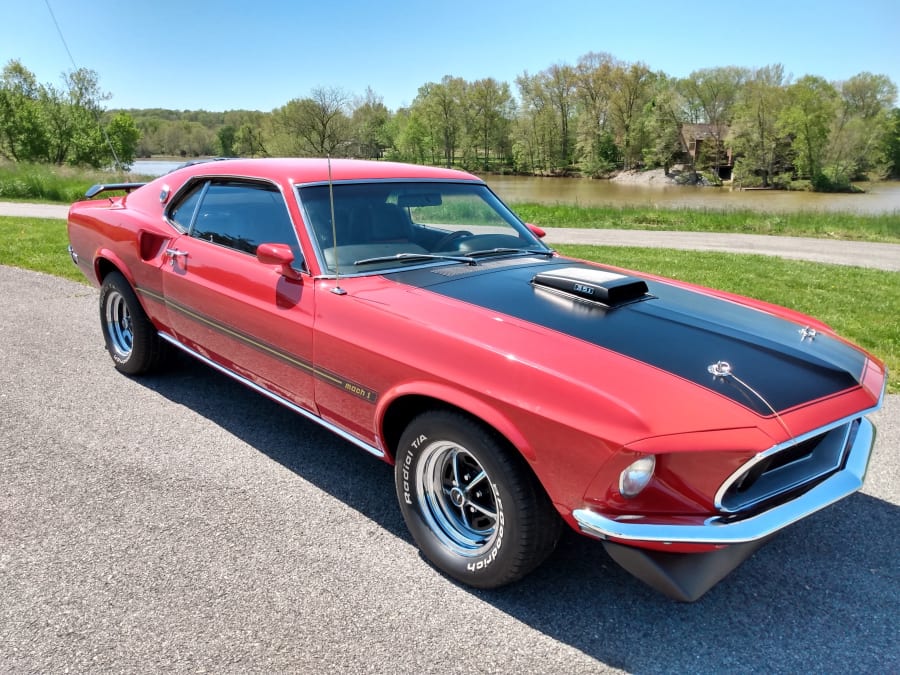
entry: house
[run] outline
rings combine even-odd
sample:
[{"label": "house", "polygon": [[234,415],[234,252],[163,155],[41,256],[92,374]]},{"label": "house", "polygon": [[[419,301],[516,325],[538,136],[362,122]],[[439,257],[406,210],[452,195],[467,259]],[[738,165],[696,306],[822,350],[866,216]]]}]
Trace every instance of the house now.
[{"label": "house", "polygon": [[729,127],[725,125],[699,124],[690,124],[686,123],[681,125],[680,136],[683,150],[687,157],[685,159],[697,167],[709,167],[723,180],[730,179],[734,164],[732,149],[726,146],[724,140],[728,135]]}]

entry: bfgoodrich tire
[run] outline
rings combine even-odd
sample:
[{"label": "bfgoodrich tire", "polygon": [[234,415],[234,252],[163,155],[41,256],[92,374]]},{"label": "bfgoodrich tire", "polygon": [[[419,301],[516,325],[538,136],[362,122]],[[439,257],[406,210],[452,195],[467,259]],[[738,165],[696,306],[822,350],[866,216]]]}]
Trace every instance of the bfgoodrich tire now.
[{"label": "bfgoodrich tire", "polygon": [[131,375],[136,375],[151,372],[161,366],[166,356],[166,346],[159,337],[157,332],[141,306],[133,290],[124,277],[118,272],[111,272],[105,278],[101,287],[99,304],[101,325],[106,347],[118,371]]},{"label": "bfgoodrich tire", "polygon": [[540,564],[554,550],[561,528],[561,520],[524,460],[490,429],[459,413],[448,411],[429,411],[412,420],[401,438],[396,459],[395,478],[400,507],[409,530],[424,556],[446,574],[468,585],[481,588],[493,588],[519,580]]}]

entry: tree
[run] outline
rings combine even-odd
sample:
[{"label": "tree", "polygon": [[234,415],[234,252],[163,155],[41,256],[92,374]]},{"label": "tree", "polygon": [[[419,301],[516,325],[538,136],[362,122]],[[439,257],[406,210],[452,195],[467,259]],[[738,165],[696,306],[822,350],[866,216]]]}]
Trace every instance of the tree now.
[{"label": "tree", "polygon": [[828,189],[829,183],[824,169],[831,127],[839,100],[838,94],[834,87],[822,78],[814,76],[805,76],[787,88],[787,103],[778,120],[779,133],[791,137],[797,170],[810,179],[814,189]]},{"label": "tree", "polygon": [[768,187],[773,176],[788,163],[789,144],[779,129],[778,122],[787,101],[785,89],[786,79],[782,64],[776,64],[757,69],[752,72],[741,89],[734,107],[734,113],[729,139],[736,153],[740,155],[739,164],[743,172],[760,176],[763,187]]},{"label": "tree", "polygon": [[420,113],[414,108],[400,108],[390,119],[387,124],[387,134],[392,143],[391,147],[387,152],[388,157],[395,160],[412,162],[424,164],[430,161],[433,165],[436,161],[428,131]]},{"label": "tree", "polygon": [[591,52],[581,57],[575,67],[577,108],[576,117],[576,150],[582,170],[592,176],[600,176],[608,173],[614,169],[618,160],[618,152],[612,131],[612,124],[610,116],[610,98],[613,88],[613,73],[618,64],[610,54]]},{"label": "tree", "polygon": [[531,76],[526,73],[516,79],[522,102],[514,149],[520,161],[525,158],[531,170],[549,171],[553,173],[564,172],[574,161],[570,128],[576,104],[575,95],[575,71],[570,66],[557,64],[538,74]]},{"label": "tree", "polygon": [[231,155],[252,157],[259,155],[264,156],[268,154],[265,146],[263,129],[267,126],[272,115],[253,110],[231,110],[224,113],[219,123],[234,128],[235,133]]},{"label": "tree", "polygon": [[445,75],[439,83],[427,83],[420,88],[417,96],[412,105],[412,110],[419,116],[428,132],[432,145],[440,150],[445,166],[452,167],[456,159],[456,154],[465,126],[466,94],[467,84],[463,79]]},{"label": "tree", "polygon": [[119,162],[122,167],[130,167],[134,161],[140,137],[140,132],[131,116],[124,112],[117,112],[110,120],[106,127],[106,134],[109,141]]},{"label": "tree", "polygon": [[220,156],[229,157],[235,154],[234,149],[237,130],[232,125],[224,125],[216,133],[218,148]]},{"label": "tree", "polygon": [[[48,84],[39,84],[33,74],[18,61],[12,60],[4,67],[0,81],[0,154],[16,161],[84,164],[99,168],[112,164],[118,159],[116,147],[102,121],[103,113],[102,102],[110,96],[101,90],[97,73],[87,69],[76,69],[63,75],[64,88],[58,88]],[[114,117],[112,130],[121,149],[127,153],[126,164],[133,160],[137,131],[129,117]]]},{"label": "tree", "polygon": [[894,108],[889,114],[888,129],[883,142],[883,152],[888,168],[888,175],[893,178],[900,178],[900,108]]},{"label": "tree", "polygon": [[163,154],[185,157],[195,157],[213,154],[216,148],[215,136],[212,131],[199,122],[184,119],[175,123],[166,125],[163,130],[162,139],[162,148]]},{"label": "tree", "polygon": [[383,103],[382,98],[375,93],[371,88],[367,88],[363,99],[356,103],[351,118],[351,133],[353,141],[355,155],[364,158],[380,158],[386,148],[392,146],[387,125],[390,116],[390,112]]},{"label": "tree", "polygon": [[851,179],[871,171],[881,174],[887,173],[887,160],[884,154],[884,141],[891,129],[890,111],[898,93],[896,87],[886,76],[863,72],[837,85],[840,99],[830,133],[825,172],[835,187],[848,188]]},{"label": "tree", "polygon": [[507,145],[504,138],[507,133],[512,110],[512,99],[508,84],[498,82],[491,77],[473,82],[469,88],[469,100],[483,167],[487,171],[490,167],[492,153],[502,158]]},{"label": "tree", "polygon": [[713,140],[713,171],[718,178],[723,155],[724,139],[728,133],[736,102],[747,73],[745,69],[734,67],[719,67],[694,71],[686,78],[679,83],[679,89],[689,103],[689,108],[695,116],[699,115],[702,121],[708,125],[710,134]]},{"label": "tree", "polygon": [[105,135],[101,119],[103,111],[102,102],[111,98],[111,94],[101,90],[98,75],[95,71],[83,68],[79,68],[64,75],[65,93],[55,92],[49,105],[53,111],[54,133],[51,138],[56,148],[54,160],[57,163],[67,162],[78,165],[88,165],[99,168],[115,162],[112,149]]},{"label": "tree", "polygon": [[642,159],[643,139],[642,115],[649,98],[655,76],[644,63],[635,63],[628,65],[620,65],[615,68],[611,76],[610,107],[611,118],[618,142],[621,148],[626,169],[633,167]]},{"label": "tree", "polygon": [[235,136],[235,148],[239,156],[245,157],[266,156],[268,153],[264,144],[261,130],[248,122],[244,122],[237,130]]},{"label": "tree", "polygon": [[273,111],[273,123],[278,134],[275,149],[276,154],[286,155],[343,156],[348,154],[351,139],[350,128],[350,121],[346,113],[349,96],[340,88],[317,87],[312,90],[310,97],[302,99],[293,99],[284,106]]},{"label": "tree", "polygon": [[671,166],[683,152],[683,145],[681,131],[684,120],[684,100],[675,88],[676,81],[667,77],[663,74],[658,74],[651,90],[650,99],[646,105],[644,114],[649,140],[643,151],[644,162],[650,166],[662,166],[667,174]]},{"label": "tree", "polygon": [[551,104],[555,109],[558,117],[560,146],[558,159],[560,167],[565,168],[572,164],[570,129],[570,124],[575,104],[574,96],[576,81],[575,72],[572,67],[565,64],[555,64],[544,72],[544,86]]},{"label": "tree", "polygon": [[41,105],[42,87],[38,84],[34,75],[17,60],[10,60],[4,68],[0,77],[0,155],[15,161],[46,161],[48,152],[47,147],[48,142],[46,122]]},{"label": "tree", "polygon": [[531,173],[554,170],[557,165],[556,158],[558,154],[556,150],[559,133],[558,124],[541,76],[537,75],[531,76],[526,72],[516,79],[520,95],[521,104],[515,126],[513,150],[517,165]]},{"label": "tree", "polygon": [[878,118],[891,110],[897,98],[897,87],[887,76],[863,72],[852,77],[840,85],[840,93],[845,106],[851,113],[867,120]]}]

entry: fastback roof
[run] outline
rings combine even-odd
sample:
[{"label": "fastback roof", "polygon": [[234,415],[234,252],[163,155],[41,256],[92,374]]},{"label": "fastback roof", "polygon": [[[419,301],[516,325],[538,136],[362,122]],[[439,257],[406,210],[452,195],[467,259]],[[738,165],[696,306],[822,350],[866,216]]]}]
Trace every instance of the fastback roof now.
[{"label": "fastback roof", "polygon": [[[196,164],[180,170],[195,175],[242,175],[281,180],[288,178],[297,183],[320,182],[329,180],[328,160],[324,158],[267,158],[263,159],[236,159]],[[440,168],[381,161],[345,159],[331,159],[331,177],[333,181],[350,180],[383,179],[434,179],[479,180],[476,176],[462,171]]]}]

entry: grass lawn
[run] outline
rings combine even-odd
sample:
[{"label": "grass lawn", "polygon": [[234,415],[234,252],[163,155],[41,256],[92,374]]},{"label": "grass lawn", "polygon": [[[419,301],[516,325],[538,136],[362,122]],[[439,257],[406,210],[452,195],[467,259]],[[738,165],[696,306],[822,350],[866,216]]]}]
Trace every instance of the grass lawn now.
[{"label": "grass lawn", "polygon": [[[790,260],[767,256],[641,248],[562,245],[558,247],[562,254],[653,273],[741,294],[782,305],[810,314],[828,323],[841,335],[862,346],[886,362],[891,372],[900,373],[900,323],[897,319],[900,302],[900,273]],[[65,220],[0,217],[0,264],[36,270],[87,283],[68,256]],[[889,392],[900,393],[900,382],[895,378],[889,385]]]},{"label": "grass lawn", "polygon": [[128,173],[114,173],[106,171],[42,164],[19,164],[0,160],[0,201],[21,201],[68,204],[82,198],[87,188],[96,183],[125,182],[146,182],[150,178]]},{"label": "grass lawn", "polygon": [[900,213],[872,215],[818,212],[770,213],[751,211],[729,211],[698,209],[659,209],[651,207],[593,207],[561,204],[553,205],[517,203],[511,206],[524,221],[543,227],[561,227],[745,233],[900,243]]},{"label": "grass lawn", "polygon": [[0,217],[0,264],[17,267],[48,273],[68,279],[88,283],[82,273],[76,268],[67,252],[68,239],[65,220],[11,217]]}]

